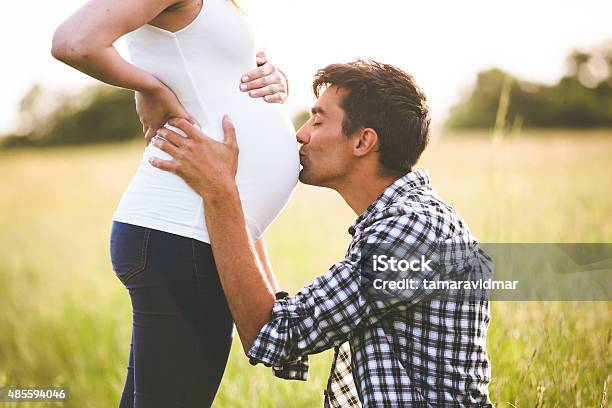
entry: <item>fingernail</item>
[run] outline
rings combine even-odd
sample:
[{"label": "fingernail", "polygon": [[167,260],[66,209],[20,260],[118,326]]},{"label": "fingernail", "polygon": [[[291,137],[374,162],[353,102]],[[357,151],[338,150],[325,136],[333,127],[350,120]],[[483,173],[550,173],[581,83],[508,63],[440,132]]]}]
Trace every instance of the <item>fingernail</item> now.
[{"label": "fingernail", "polygon": [[251,91],[248,93],[252,96],[256,96],[257,94],[257,92],[255,91]]},{"label": "fingernail", "polygon": [[256,57],[257,62],[262,62],[265,60],[261,57]]},{"label": "fingernail", "polygon": [[246,76],[243,76],[241,80],[244,82],[248,81],[249,77],[245,75]]},{"label": "fingernail", "polygon": [[153,165],[155,164],[155,159],[156,158],[152,157],[148,159],[149,163]]},{"label": "fingernail", "polygon": [[246,91],[247,90],[247,86],[246,84],[242,84],[241,83],[240,88],[242,91]]}]

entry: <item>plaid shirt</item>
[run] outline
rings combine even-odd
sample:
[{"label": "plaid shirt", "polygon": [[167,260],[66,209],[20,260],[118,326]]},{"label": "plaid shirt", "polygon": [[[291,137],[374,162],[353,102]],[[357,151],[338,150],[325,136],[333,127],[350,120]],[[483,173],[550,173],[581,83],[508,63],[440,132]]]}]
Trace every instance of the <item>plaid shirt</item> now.
[{"label": "plaid shirt", "polygon": [[294,296],[275,301],[269,322],[263,327],[248,353],[251,364],[261,363],[272,367],[275,375],[281,378],[307,380],[308,355],[335,347],[334,359],[325,393],[325,407],[453,407],[492,406],[488,396],[488,385],[490,381],[490,365],[486,349],[486,333],[489,321],[489,304],[486,298],[471,302],[443,299],[403,298],[394,302],[372,301],[363,294],[362,251],[367,243],[415,243],[477,242],[455,210],[444,202],[430,185],[427,169],[408,173],[388,187],[357,219],[348,232],[354,237],[344,258]]}]

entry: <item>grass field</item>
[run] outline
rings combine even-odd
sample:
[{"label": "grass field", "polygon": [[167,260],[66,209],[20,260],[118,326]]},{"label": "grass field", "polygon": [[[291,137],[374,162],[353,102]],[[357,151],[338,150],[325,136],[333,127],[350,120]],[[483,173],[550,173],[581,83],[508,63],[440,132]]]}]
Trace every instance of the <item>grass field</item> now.
[{"label": "grass field", "polygon": [[[124,144],[30,151],[0,152],[0,325],[0,387],[67,385],[72,395],[66,407],[116,407],[123,384],[130,340],[131,310],[128,293],[114,275],[110,265],[108,242],[112,212],[140,159],[141,141]],[[481,242],[612,242],[612,131],[533,131],[494,142],[483,134],[433,140],[419,167],[429,168],[433,184],[443,197],[459,210]],[[604,407],[612,384],[612,304],[608,302],[497,302],[492,304],[492,319],[488,340],[493,376],[490,394],[498,407]],[[334,192],[301,185],[283,214],[265,234],[273,264],[282,285],[293,293],[342,256],[350,239],[345,230],[356,217]],[[236,338],[230,361],[215,407],[322,407],[322,393],[329,370],[330,352],[314,356],[308,383],[277,381],[265,367],[251,367],[243,356]],[[6,404],[0,406],[26,407],[30,404]]]}]

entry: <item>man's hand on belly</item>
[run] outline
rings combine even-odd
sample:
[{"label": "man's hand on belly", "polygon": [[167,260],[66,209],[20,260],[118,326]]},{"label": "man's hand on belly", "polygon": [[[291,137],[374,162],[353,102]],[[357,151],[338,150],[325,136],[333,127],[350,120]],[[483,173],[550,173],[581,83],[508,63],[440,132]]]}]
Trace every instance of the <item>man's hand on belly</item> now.
[{"label": "man's hand on belly", "polygon": [[179,118],[173,118],[168,123],[184,132],[188,136],[184,137],[164,127],[158,131],[158,135],[153,140],[154,145],[172,156],[172,160],[163,160],[153,156],[149,161],[154,167],[177,174],[187,182],[198,194],[210,196],[217,194],[223,195],[229,190],[235,189],[235,178],[238,161],[238,148],[236,140],[236,131],[228,115],[224,115],[223,120],[224,142],[219,142],[211,138],[186,120]]}]

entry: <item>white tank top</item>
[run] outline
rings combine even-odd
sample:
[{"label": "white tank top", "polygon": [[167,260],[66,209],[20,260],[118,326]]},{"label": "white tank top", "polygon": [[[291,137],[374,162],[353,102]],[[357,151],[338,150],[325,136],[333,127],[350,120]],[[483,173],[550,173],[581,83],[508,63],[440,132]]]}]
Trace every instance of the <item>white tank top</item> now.
[{"label": "white tank top", "polygon": [[[239,90],[241,76],[255,67],[256,41],[253,30],[240,12],[228,0],[207,0],[195,20],[184,28],[174,33],[147,24],[126,35],[132,63],[155,76],[172,89],[187,111],[196,118],[206,134],[220,142],[223,138],[221,120],[224,113],[229,113],[235,125],[240,152],[236,180],[247,224],[253,239],[258,239],[285,206],[296,185],[299,171],[299,159],[295,131],[282,105],[268,103],[259,98],[252,98]],[[202,200],[181,178],[171,173],[157,169],[149,164],[148,159],[153,156],[170,159],[168,154],[150,144],[146,147],[136,174],[125,191],[113,216],[113,220],[163,231],[210,243],[205,224]]]}]

